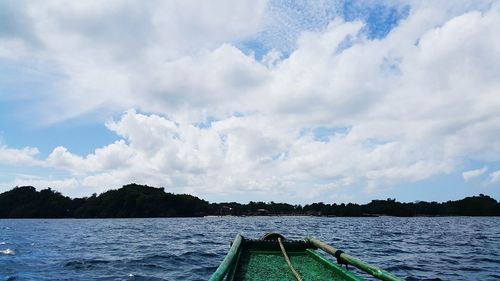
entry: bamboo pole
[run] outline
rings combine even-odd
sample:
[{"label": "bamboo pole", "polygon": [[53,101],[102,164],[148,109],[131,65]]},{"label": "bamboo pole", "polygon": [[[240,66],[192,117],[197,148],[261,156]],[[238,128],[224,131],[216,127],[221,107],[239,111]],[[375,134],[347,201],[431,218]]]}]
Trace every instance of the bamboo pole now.
[{"label": "bamboo pole", "polygon": [[403,280],[393,275],[388,272],[369,264],[362,261],[345,253],[341,253],[335,248],[312,237],[308,237],[304,239],[308,243],[315,246],[332,255],[338,258],[340,261],[353,266],[368,273],[373,276],[381,280],[388,281],[401,281]]},{"label": "bamboo pole", "polygon": [[228,253],[217,269],[213,274],[209,280],[210,281],[222,281],[227,274],[230,268],[233,264],[234,259],[237,257],[238,251],[242,242],[243,238],[239,233],[234,240],[230,249]]}]

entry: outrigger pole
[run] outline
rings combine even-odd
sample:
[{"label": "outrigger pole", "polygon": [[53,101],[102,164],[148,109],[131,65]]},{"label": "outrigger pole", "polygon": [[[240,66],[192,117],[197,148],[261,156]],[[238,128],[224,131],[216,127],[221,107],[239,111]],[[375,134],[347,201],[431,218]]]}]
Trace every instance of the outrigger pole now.
[{"label": "outrigger pole", "polygon": [[343,264],[348,264],[366,272],[371,275],[381,280],[388,281],[401,281],[403,280],[377,267],[364,262],[341,251],[321,241],[311,237],[306,237],[305,239],[306,243],[308,243],[316,247],[321,249],[337,258],[337,262]]}]

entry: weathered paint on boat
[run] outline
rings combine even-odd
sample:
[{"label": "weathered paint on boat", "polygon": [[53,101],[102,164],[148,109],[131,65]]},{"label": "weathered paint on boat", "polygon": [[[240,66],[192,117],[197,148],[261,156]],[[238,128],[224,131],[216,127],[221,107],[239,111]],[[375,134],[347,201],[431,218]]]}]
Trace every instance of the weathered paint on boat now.
[{"label": "weathered paint on boat", "polygon": [[[248,240],[237,234],[228,253],[222,262],[210,279],[210,281],[220,281],[253,280],[255,281],[266,280],[270,281],[274,280],[278,281],[287,280],[293,281],[298,280],[285,260],[284,255],[277,240]],[[305,241],[294,241],[284,240],[282,244],[284,247],[292,266],[299,274],[302,280],[341,280],[358,281],[364,279],[343,267],[325,258],[315,250],[320,247],[328,253],[335,254],[339,262],[354,266],[381,280],[394,281],[402,280],[389,273],[346,254],[313,238],[306,238]]]}]

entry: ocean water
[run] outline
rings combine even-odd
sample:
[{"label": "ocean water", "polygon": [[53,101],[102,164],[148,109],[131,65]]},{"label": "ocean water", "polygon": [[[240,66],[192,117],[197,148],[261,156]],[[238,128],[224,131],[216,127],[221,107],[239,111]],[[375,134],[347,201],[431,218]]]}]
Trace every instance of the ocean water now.
[{"label": "ocean water", "polygon": [[399,218],[390,217],[364,218],[281,217],[207,217],[202,218],[116,219],[42,219],[0,220],[0,280],[207,280],[225,255],[237,232],[249,238],[257,238],[267,232],[279,232],[292,239],[301,239],[308,235],[314,236],[348,253],[389,271],[407,280],[500,280],[500,218],[473,217]]}]

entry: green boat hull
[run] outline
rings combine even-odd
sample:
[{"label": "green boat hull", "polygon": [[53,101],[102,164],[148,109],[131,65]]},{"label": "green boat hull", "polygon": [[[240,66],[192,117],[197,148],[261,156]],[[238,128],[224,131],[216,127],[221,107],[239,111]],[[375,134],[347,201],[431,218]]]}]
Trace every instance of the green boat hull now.
[{"label": "green boat hull", "polygon": [[[223,280],[232,281],[254,280],[281,281],[288,280],[293,281],[300,280],[294,275],[293,270],[296,271],[302,280],[345,280],[354,281],[365,280],[344,267],[327,259],[316,251],[317,247],[314,243],[303,241],[293,241],[283,240],[282,244],[288,257],[292,267],[287,262],[284,254],[280,247],[280,241],[273,239],[268,241],[264,240],[248,240],[238,235],[234,241],[228,254],[217,270],[212,276],[210,280],[215,281]],[[386,279],[374,276],[383,280],[401,280],[381,270],[377,269],[390,277]]]}]

